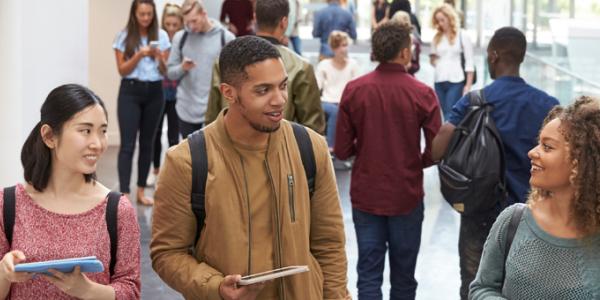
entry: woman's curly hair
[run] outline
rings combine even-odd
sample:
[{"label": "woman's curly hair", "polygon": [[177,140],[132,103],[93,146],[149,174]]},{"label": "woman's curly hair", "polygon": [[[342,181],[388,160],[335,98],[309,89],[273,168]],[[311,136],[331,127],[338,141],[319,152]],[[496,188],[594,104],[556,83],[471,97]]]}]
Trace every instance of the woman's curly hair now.
[{"label": "woman's curly hair", "polygon": [[[567,143],[569,158],[573,167],[571,172],[570,181],[575,188],[575,192],[572,210],[576,226],[585,236],[600,232],[600,100],[587,96],[581,96],[572,104],[564,108],[558,106],[552,109],[544,121],[544,126],[553,119],[557,118],[561,120],[560,130]],[[532,203],[542,198],[544,192],[534,188],[529,198]]]}]

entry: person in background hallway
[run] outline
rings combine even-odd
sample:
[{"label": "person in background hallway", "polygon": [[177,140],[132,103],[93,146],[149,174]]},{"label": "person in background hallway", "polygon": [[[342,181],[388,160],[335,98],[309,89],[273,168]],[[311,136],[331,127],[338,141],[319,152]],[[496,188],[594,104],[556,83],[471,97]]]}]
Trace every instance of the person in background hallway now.
[{"label": "person in background hallway", "polygon": [[285,36],[289,39],[288,44],[298,55],[302,55],[301,45],[301,40],[299,36],[299,24],[302,18],[302,8],[301,4],[299,0],[289,0],[290,8],[290,12],[288,18],[288,27],[286,31]]},{"label": "person in background hallway", "polygon": [[235,38],[233,34],[227,30],[216,20],[209,18],[203,2],[199,0],[185,0],[182,9],[186,29],[177,33],[173,38],[173,47],[168,60],[168,75],[169,79],[178,81],[176,110],[179,117],[179,127],[181,135],[185,138],[195,131],[201,129],[206,122],[206,116],[211,80],[211,68],[217,58],[223,46]]},{"label": "person in background hallway", "polygon": [[[311,196],[299,149],[290,122],[283,120],[283,112],[287,99],[287,76],[279,49],[265,38],[246,36],[236,39],[224,47],[219,58],[221,77],[220,91],[229,103],[216,120],[204,128],[208,178],[205,191],[205,221],[199,240],[195,242],[197,220],[190,206],[190,194],[192,182],[191,155],[187,139],[169,150],[157,186],[152,228],[151,255],[154,269],[164,281],[188,299],[245,299],[249,300],[308,299],[348,299],[344,226],[333,166],[324,139],[314,131],[304,128],[312,146],[316,171],[314,190]],[[236,285],[242,276],[291,265],[308,265],[310,272],[249,286]],[[276,9],[265,12],[264,8],[274,8],[273,4],[283,5],[287,9],[280,16],[287,18],[288,0],[258,0],[256,10],[259,26],[264,13],[280,11]]]},{"label": "person in background hallway", "polygon": [[387,1],[385,0],[377,0],[373,2],[371,21],[371,28],[373,32],[379,25],[380,25],[384,22],[385,22],[390,18],[389,11],[389,5]]},{"label": "person in background hallway", "polygon": [[136,198],[138,203],[145,205],[152,205],[153,200],[144,194],[153,154],[153,146],[160,119],[163,115],[164,101],[162,87],[163,75],[166,71],[165,59],[168,55],[171,47],[167,33],[159,28],[155,5],[152,0],[133,0],[126,28],[118,34],[113,45],[116,57],[118,71],[122,78],[119,91],[117,110],[120,134],[120,147],[118,157],[118,168],[120,191],[126,195],[130,193],[130,184],[133,156],[139,132],[138,171]]},{"label": "person in background hallway", "polygon": [[[97,164],[107,147],[107,112],[103,102],[90,89],[74,84],[66,84],[58,87],[51,91],[42,105],[40,120],[30,133],[23,146],[21,154],[25,183],[16,185],[12,191],[14,208],[12,238],[4,226],[0,232],[0,298],[18,300],[43,299],[140,299],[140,233],[135,210],[127,198],[121,195],[117,205],[117,248],[116,257],[111,257],[110,247],[111,243],[106,223],[107,194],[111,191],[95,179]],[[52,276],[14,271],[16,264],[86,256],[96,256],[104,266],[104,271],[97,273],[82,273],[78,266],[71,273],[62,273],[55,270],[50,271]],[[9,195],[0,190],[0,211],[6,225],[6,203]],[[109,270],[111,260],[115,262],[113,275]]]},{"label": "person in background hallway", "polygon": [[[453,8],[447,4],[443,4],[435,9],[432,16],[432,26],[437,30],[431,45],[430,62],[435,68],[434,72],[435,90],[440,102],[445,121],[449,119],[452,108],[460,98],[471,90],[474,77],[474,71],[473,48],[469,36],[463,31],[459,29],[457,24],[458,18]],[[465,61],[464,66],[464,70],[461,64],[461,54],[464,54]]]},{"label": "person in background hallway", "polygon": [[[526,153],[537,144],[536,139],[540,131],[544,118],[553,107],[559,104],[558,100],[542,91],[526,83],[520,76],[520,66],[525,57],[527,42],[524,34],[516,28],[505,27],[497,30],[489,42],[487,50],[487,63],[490,76],[494,81],[482,90],[487,103],[493,106],[491,116],[500,135],[505,152],[506,177],[506,186],[508,193],[508,204],[521,203],[525,202],[529,188],[529,181],[531,165]],[[473,216],[461,216],[458,247],[459,251],[461,280],[460,297],[467,300],[469,285],[474,278],[478,268],[484,243],[489,231],[501,208],[507,204],[499,204],[496,209]],[[469,106],[469,97],[462,97],[454,107],[450,116],[434,140],[433,149],[433,158],[438,161],[445,152],[454,130],[468,112]]]},{"label": "person in background hallway", "polygon": [[465,22],[464,13],[457,7],[456,6],[455,0],[444,0],[444,3],[449,4],[455,11],[460,21],[460,28],[465,28]]},{"label": "person in background hallway", "polygon": [[[318,85],[312,65],[305,59],[301,57],[280,42],[286,38],[284,34],[288,25],[287,18],[289,14],[289,5],[288,0],[258,0],[256,5],[257,35],[275,45],[281,56],[288,75],[288,100],[284,109],[284,116],[286,120],[297,122],[314,130],[319,133],[324,133],[325,127],[325,119],[321,104]],[[220,92],[219,87],[221,82],[219,66],[217,61],[213,67],[212,87],[210,93],[206,119],[207,124],[215,120],[223,108],[227,107],[228,103]]]},{"label": "person in background hallway", "polygon": [[336,126],[338,110],[338,106],[341,99],[342,93],[347,83],[359,75],[359,67],[357,62],[353,59],[348,57],[348,48],[350,40],[349,36],[344,32],[333,30],[329,37],[329,44],[334,54],[333,58],[327,58],[318,63],[316,74],[317,82],[322,93],[322,105],[326,118],[326,139],[331,153],[334,147]]},{"label": "person in background hallway", "polygon": [[421,45],[422,43],[419,36],[416,33],[414,28],[410,20],[410,15],[403,11],[397,11],[390,20],[394,22],[399,22],[407,25],[414,29],[411,34],[412,44],[411,62],[408,66],[408,70],[407,70],[409,74],[414,75],[420,68],[420,61]]},{"label": "person in background hallway", "polygon": [[389,16],[394,16],[396,12],[400,11],[404,11],[410,15],[411,22],[415,29],[417,34],[420,36],[421,34],[421,26],[417,17],[413,12],[412,14],[412,9],[411,4],[409,0],[393,0],[390,5]]},{"label": "person in background hallway", "polygon": [[[166,77],[163,81],[163,93],[165,101],[165,105],[163,117],[160,119],[154,145],[154,158],[153,160],[154,168],[153,172],[155,179],[159,172],[162,152],[162,130],[164,118],[167,117],[168,123],[168,128],[167,133],[169,146],[175,146],[179,141],[179,128],[178,123],[179,121],[175,107],[176,101],[177,81],[170,80]],[[181,7],[175,4],[167,3],[164,8],[162,16],[162,27],[167,33],[171,42],[176,32],[177,32],[183,28],[183,18],[181,10]]]},{"label": "person in background hallway", "polygon": [[345,32],[354,40],[357,38],[355,21],[351,13],[340,6],[340,0],[328,0],[328,6],[320,10],[315,13],[313,29],[312,33],[313,37],[320,39],[321,43],[319,60],[326,58],[334,57],[328,42],[329,34],[334,30]]},{"label": "person in background hallway", "polygon": [[354,19],[356,19],[356,6],[354,0],[340,0],[340,6],[345,9],[351,14]]},{"label": "person in background hallway", "polygon": [[600,298],[600,189],[600,101],[583,95],[566,108],[556,107],[549,114],[539,135],[539,142],[528,154],[532,165],[530,183],[531,191],[508,254],[504,251],[507,227],[515,208],[511,206],[502,212],[493,226],[485,244],[482,259],[475,280],[470,287],[470,299],[562,299],[583,300]]},{"label": "person in background hallway", "polygon": [[[415,299],[417,284],[414,274],[421,240],[421,231],[424,212],[423,169],[432,165],[431,143],[441,124],[439,105],[433,90],[407,73],[405,66],[411,61],[411,26],[388,21],[376,29],[371,38],[373,57],[380,63],[375,70],[348,83],[344,90],[339,108],[334,152],[337,158],[344,160],[356,155],[352,174],[350,192],[353,219],[358,243],[358,299],[382,300],[381,287],[387,249],[389,249],[391,291],[388,299]],[[424,132],[425,148],[421,152],[421,132]]]},{"label": "person in background hallway", "polygon": [[253,22],[254,16],[253,3],[248,0],[223,0],[220,18],[221,23],[225,24],[228,30],[235,34],[237,37],[241,36],[253,34]]}]

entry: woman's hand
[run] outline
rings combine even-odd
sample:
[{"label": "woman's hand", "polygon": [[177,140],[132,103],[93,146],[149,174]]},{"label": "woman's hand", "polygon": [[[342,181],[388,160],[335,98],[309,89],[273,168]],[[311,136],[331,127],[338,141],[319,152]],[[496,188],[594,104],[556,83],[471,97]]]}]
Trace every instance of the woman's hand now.
[{"label": "woman's hand", "polygon": [[462,94],[463,96],[470,92],[472,88],[472,85],[466,84],[465,85],[463,89],[463,94]]},{"label": "woman's hand", "polygon": [[52,274],[52,276],[42,275],[42,277],[57,287],[62,291],[70,296],[79,298],[84,299],[89,295],[89,291],[91,290],[94,283],[90,280],[89,280],[85,274],[81,273],[79,266],[76,266],[72,273],[63,273],[52,269],[48,271]]},{"label": "woman's hand", "polygon": [[3,280],[11,283],[16,282],[24,282],[29,280],[33,277],[33,273],[23,272],[15,272],[15,265],[26,260],[26,258],[23,252],[18,250],[14,250],[5,254],[0,263],[0,278]]},{"label": "woman's hand", "polygon": [[142,46],[137,53],[143,57],[152,56],[156,55],[154,49],[148,46]]},{"label": "woman's hand", "polygon": [[430,63],[431,65],[435,67],[438,59],[439,59],[439,56],[436,54],[433,53],[429,55]]}]

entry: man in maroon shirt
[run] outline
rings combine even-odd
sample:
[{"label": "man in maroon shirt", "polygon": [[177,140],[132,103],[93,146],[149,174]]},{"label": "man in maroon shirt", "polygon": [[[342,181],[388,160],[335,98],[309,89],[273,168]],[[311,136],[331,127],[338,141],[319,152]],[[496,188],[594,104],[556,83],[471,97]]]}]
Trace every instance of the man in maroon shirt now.
[{"label": "man in maroon shirt", "polygon": [[252,2],[249,0],[225,0],[222,5],[220,20],[224,24],[227,17],[229,20],[227,24],[229,30],[239,37],[246,35],[253,34],[253,19],[254,11]]},{"label": "man in maroon shirt", "polygon": [[[414,276],[417,255],[419,250],[423,215],[423,169],[432,165],[431,151],[432,141],[441,126],[441,116],[438,101],[433,90],[407,73],[405,66],[411,61],[411,28],[404,24],[388,23],[377,28],[372,37],[372,56],[380,63],[374,71],[348,83],[343,93],[339,109],[334,152],[338,158],[345,159],[356,155],[352,176],[350,193],[353,210],[353,217],[358,245],[358,299],[382,299],[381,285],[387,247],[390,251],[390,299],[415,299],[417,283]],[[425,148],[421,153],[420,139],[423,130],[426,143]]]}]

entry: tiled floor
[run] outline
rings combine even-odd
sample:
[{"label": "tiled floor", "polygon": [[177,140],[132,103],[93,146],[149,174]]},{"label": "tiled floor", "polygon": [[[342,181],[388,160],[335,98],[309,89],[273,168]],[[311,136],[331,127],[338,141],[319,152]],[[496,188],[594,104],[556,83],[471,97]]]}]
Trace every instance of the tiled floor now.
[{"label": "tiled floor", "polygon": [[[430,168],[425,171],[425,217],[423,225],[421,249],[418,259],[416,274],[419,284],[417,292],[417,299],[458,299],[459,277],[457,247],[459,216],[444,202],[439,192],[439,185],[436,168]],[[183,299],[180,295],[161,281],[151,267],[149,252],[150,233],[152,208],[137,206],[138,220],[141,230],[142,262],[142,299]],[[356,300],[356,279],[357,245],[351,215],[351,208],[349,196],[350,172],[340,170],[336,172],[343,210],[347,243],[349,289]],[[103,157],[98,172],[99,177],[102,182],[114,190],[118,190],[118,180],[116,168],[117,147],[111,147]],[[352,46],[352,56],[357,59],[365,72],[371,70],[375,65],[369,61],[368,45],[361,44]],[[425,82],[432,82],[432,71],[423,54],[422,59],[422,68],[417,77]],[[386,269],[383,287],[384,299],[388,299],[389,283],[389,270]],[[304,53],[312,62],[316,62],[316,52]],[[134,162],[134,170],[132,174],[136,174]]]},{"label": "tiled floor", "polygon": [[[419,282],[417,293],[417,299],[457,299],[459,281],[457,249],[458,225],[458,215],[452,211],[448,205],[444,203],[438,191],[439,185],[435,168],[430,168],[425,171],[425,216],[423,227],[421,249],[418,259],[416,277]],[[152,209],[148,207],[137,206],[138,221],[141,231],[142,263],[142,299],[183,299],[178,294],[161,281],[152,269],[149,254],[151,219]],[[357,275],[355,269],[357,258],[357,245],[351,215],[351,208],[349,196],[350,171],[336,171],[343,210],[347,244],[349,288],[356,300],[356,285]],[[118,190],[118,180],[116,168],[117,147],[110,147],[106,154],[102,157],[101,166],[98,171],[98,175],[101,181],[114,190]],[[386,268],[383,289],[385,294],[389,289],[388,271]]]}]

